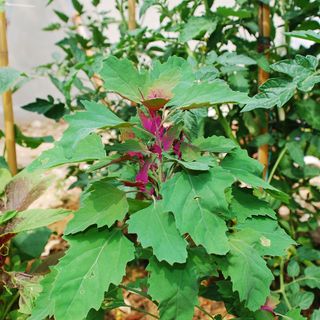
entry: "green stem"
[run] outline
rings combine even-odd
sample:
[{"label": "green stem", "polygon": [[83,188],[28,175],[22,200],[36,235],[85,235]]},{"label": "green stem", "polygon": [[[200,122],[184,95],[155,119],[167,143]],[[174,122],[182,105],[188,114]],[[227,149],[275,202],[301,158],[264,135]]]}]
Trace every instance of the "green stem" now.
[{"label": "green stem", "polygon": [[271,171],[268,179],[267,182],[270,183],[277,168],[282,159],[285,154],[287,150],[287,146],[285,146],[280,153]]},{"label": "green stem", "polygon": [[209,5],[208,0],[204,0],[205,11],[207,16],[210,14],[210,9]]},{"label": "green stem", "polygon": [[222,114],[222,113],[219,107],[218,106],[214,106],[215,109],[217,113],[218,117],[218,119],[227,137],[234,141],[237,145],[238,143],[238,142],[233,133],[229,125],[229,124],[225,118]]},{"label": "green stem", "polygon": [[282,295],[285,302],[289,310],[293,309],[286,294],[285,288],[284,275],[284,261],[283,257],[281,257],[280,266],[280,287],[279,291]]},{"label": "green stem", "polygon": [[213,316],[205,310],[205,309],[198,305],[194,306],[197,308],[205,314],[211,319],[215,320],[215,316]]}]

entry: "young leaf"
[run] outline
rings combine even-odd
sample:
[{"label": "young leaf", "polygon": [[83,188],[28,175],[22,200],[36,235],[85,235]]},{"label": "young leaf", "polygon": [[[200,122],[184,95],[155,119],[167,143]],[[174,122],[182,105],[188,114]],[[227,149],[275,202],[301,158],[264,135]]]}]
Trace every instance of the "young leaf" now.
[{"label": "young leaf", "polygon": [[254,311],[258,310],[265,302],[270,293],[270,287],[273,277],[265,262],[254,248],[254,244],[256,240],[256,235],[248,230],[244,230],[236,233],[230,237],[230,251],[227,256],[227,262],[222,267],[223,274],[230,277],[233,285],[233,290],[238,292],[241,301],[244,301],[245,305],[249,310]]},{"label": "young leaf", "polygon": [[92,307],[97,311],[100,307],[104,297],[104,293],[108,290],[110,284],[118,285],[124,276],[127,263],[134,258],[134,245],[124,236],[120,230],[114,229],[113,231],[92,229],[84,233],[73,236],[65,237],[71,245],[66,254],[60,261],[56,268],[58,272],[54,285],[52,296],[54,307],[54,315],[56,320],[63,320],[84,319]]},{"label": "young leaf", "polygon": [[108,181],[102,180],[93,183],[83,196],[80,209],[74,213],[74,217],[68,224],[65,234],[72,234],[84,230],[90,226],[95,224],[98,228],[106,225],[110,227],[118,220],[122,220],[125,216],[129,208],[125,193],[112,185]]},{"label": "young leaf", "polygon": [[141,101],[143,95],[147,95],[145,86],[147,79],[147,73],[139,73],[137,69],[134,66],[132,62],[127,59],[120,60],[115,57],[111,56],[104,61],[103,67],[100,73],[104,81],[104,85],[107,90],[113,91],[117,93],[123,97],[128,99],[137,103]]},{"label": "young leaf", "polygon": [[173,90],[174,96],[166,105],[171,106],[178,107],[184,109],[189,109],[203,107],[208,107],[213,105],[231,102],[236,103],[248,103],[250,99],[245,93],[235,91],[231,90],[227,83],[222,80],[218,79],[208,83],[182,83],[176,86]]},{"label": "young leaf", "polygon": [[185,264],[176,264],[172,267],[163,262],[161,263],[155,259],[151,259],[147,269],[150,273],[149,280],[148,279],[149,287],[148,292],[154,300],[158,301],[159,303],[160,316],[161,320],[191,320],[194,312],[194,307],[198,301],[198,289],[197,276],[193,265],[190,260]]},{"label": "young leaf", "polygon": [[91,133],[98,129],[109,128],[122,126],[126,126],[130,125],[118,117],[105,106],[96,102],[82,101],[87,111],[83,112],[77,112],[72,115],[65,116],[66,121],[69,123],[69,127],[67,129],[64,133],[62,138],[59,143],[65,151],[72,154],[75,148],[79,142],[85,138]]},{"label": "young leaf", "polygon": [[305,276],[305,280],[303,282],[305,285],[311,288],[316,288],[320,289],[320,267],[318,266],[313,265],[306,268],[304,272]]},{"label": "young leaf", "polygon": [[187,257],[187,251],[186,249],[187,243],[179,233],[176,227],[174,218],[171,213],[168,212],[164,209],[162,201],[156,201],[148,207],[133,214],[128,222],[129,227],[128,229],[129,233],[135,233],[138,235],[138,239],[144,248],[149,247],[153,247],[153,252],[159,261],[166,260],[169,264],[178,263],[182,263],[186,261]]},{"label": "young leaf", "polygon": [[225,189],[231,186],[234,181],[233,177],[226,171],[218,167],[214,167],[208,173],[194,174],[182,172],[175,175],[175,177],[167,181],[164,185],[162,190],[163,200],[166,210],[174,212],[177,227],[182,234],[189,233],[193,240],[197,245],[201,245],[210,253],[218,254],[222,255],[228,252],[229,248],[228,241],[226,235],[227,227],[223,219],[219,214],[228,212],[228,205],[225,195]]}]

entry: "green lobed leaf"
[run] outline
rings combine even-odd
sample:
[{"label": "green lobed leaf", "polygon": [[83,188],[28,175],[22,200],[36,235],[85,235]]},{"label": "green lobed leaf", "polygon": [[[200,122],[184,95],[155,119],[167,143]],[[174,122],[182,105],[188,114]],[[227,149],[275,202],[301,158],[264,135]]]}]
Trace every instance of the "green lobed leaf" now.
[{"label": "green lobed leaf", "polygon": [[210,253],[222,255],[228,252],[229,248],[227,237],[226,235],[227,227],[224,220],[221,215],[228,212],[228,205],[225,194],[225,189],[231,186],[234,181],[233,177],[225,170],[219,167],[214,167],[209,172],[196,174],[182,172],[177,174],[165,183],[162,189],[163,200],[165,205],[166,210],[172,211],[175,217],[177,227],[181,234],[188,233],[197,245],[201,245]]},{"label": "green lobed leaf", "polygon": [[112,185],[111,183],[105,180],[99,180],[101,181],[94,182],[82,196],[81,205],[80,209],[75,212],[72,220],[68,223],[65,234],[73,234],[84,230],[90,226],[95,224],[99,228],[106,225],[110,227],[117,221],[121,221],[127,213],[129,208],[125,193]]},{"label": "green lobed leaf", "polygon": [[12,88],[12,87],[16,81],[20,76],[21,73],[18,71],[12,68],[6,67],[1,67],[0,70],[0,94],[1,94],[8,90]]},{"label": "green lobed leaf", "polygon": [[260,257],[259,253],[255,250],[254,245],[256,241],[256,234],[252,231],[248,230],[244,230],[234,234],[229,238],[230,242],[230,251],[227,256],[227,262],[220,266],[225,277],[229,276],[232,282],[233,290],[238,292],[241,301],[244,301],[245,306],[252,311],[258,310],[265,302],[270,293],[270,286],[274,277],[268,268],[264,259]]},{"label": "green lobed leaf", "polygon": [[297,292],[293,294],[290,298],[290,300],[293,308],[294,307],[298,307],[303,310],[305,310],[309,309],[314,300],[315,296],[313,292],[307,292],[303,291],[305,292]]},{"label": "green lobed leaf", "polygon": [[145,87],[145,84],[147,80],[147,72],[139,73],[137,69],[134,66],[132,62],[127,59],[119,59],[115,57],[111,56],[103,62],[103,67],[100,73],[104,81],[104,85],[107,90],[113,91],[117,93],[123,97],[128,99],[137,103],[141,100],[142,96],[147,94]]},{"label": "green lobed leaf", "polygon": [[234,91],[229,87],[227,83],[222,80],[218,79],[208,83],[183,83],[176,86],[173,90],[174,96],[167,104],[167,106],[171,106],[178,107],[184,109],[189,109],[203,107],[208,107],[212,105],[226,103],[230,102],[237,103],[248,103],[250,99],[246,93]]},{"label": "green lobed leaf", "polygon": [[155,259],[151,259],[147,269],[150,273],[149,280],[148,279],[149,288],[148,292],[154,300],[159,301],[160,320],[191,320],[194,313],[194,307],[198,302],[198,288],[197,275],[194,267],[191,261],[189,261],[185,264],[175,264],[174,266],[170,266],[164,262],[160,263]]},{"label": "green lobed leaf", "polygon": [[316,288],[320,289],[320,267],[318,266],[313,265],[308,267],[304,270],[303,284],[311,288]]},{"label": "green lobed leaf", "polygon": [[60,142],[56,142],[53,148],[45,151],[35,160],[28,166],[26,170],[31,172],[35,170],[42,169],[47,169],[55,167],[61,165],[69,163],[76,163],[101,159],[105,157],[105,151],[101,139],[99,135],[93,133],[89,135],[83,139],[76,145],[71,157],[66,157],[64,152],[64,148]]},{"label": "green lobed leaf", "polygon": [[291,320],[305,320],[308,318],[303,317],[301,314],[301,309],[299,308],[298,308],[290,310],[287,314],[286,312],[286,317]]},{"label": "green lobed leaf", "polygon": [[285,79],[277,78],[273,78],[268,80],[262,85],[259,88],[261,92],[254,96],[249,103],[247,103],[241,112],[245,112],[253,110],[258,108],[269,109],[273,108],[275,105],[279,108],[286,104],[291,98],[294,94],[296,90],[296,83]]},{"label": "green lobed leaf", "polygon": [[267,216],[273,219],[277,219],[274,211],[267,202],[263,201],[252,195],[252,193],[248,190],[237,188],[233,188],[232,194],[233,196],[230,208],[233,215],[237,220],[240,223],[253,216]]},{"label": "green lobed leaf", "polygon": [[[92,229],[84,233],[73,236],[66,237],[70,245],[66,254],[55,268],[57,275],[53,285],[53,289],[49,295],[50,305],[53,305],[53,314],[56,320],[63,320],[84,319],[88,313],[92,308],[96,310],[100,308],[105,293],[111,284],[119,285],[125,273],[125,269],[128,262],[134,258],[134,245],[124,236],[120,230],[114,229],[113,231]],[[39,295],[40,302],[46,299],[49,294]]]},{"label": "green lobed leaf", "polygon": [[170,264],[177,263],[182,263],[186,261],[187,257],[187,251],[186,249],[187,243],[179,233],[176,227],[174,217],[164,207],[162,201],[155,201],[148,207],[137,212],[131,216],[128,222],[129,227],[128,228],[129,233],[136,233],[138,236],[138,240],[144,248],[152,247],[154,254],[160,262],[164,260]]},{"label": "green lobed leaf", "polygon": [[308,99],[307,100],[303,100],[297,103],[297,111],[302,120],[308,123],[311,127],[315,129],[320,130],[320,107],[316,100]]},{"label": "green lobed leaf", "polygon": [[124,121],[117,116],[104,105],[95,102],[83,101],[86,111],[82,112],[77,112],[74,114],[65,116],[65,120],[69,123],[69,126],[64,133],[63,136],[59,142],[59,145],[64,149],[65,153],[68,152],[69,159],[70,158],[74,150],[79,142],[84,139],[93,132],[98,129],[111,128],[122,126],[128,126],[129,124]]},{"label": "green lobed leaf", "polygon": [[256,236],[256,242],[255,249],[262,255],[278,256],[282,256],[286,254],[287,249],[292,245],[296,244],[283,229],[279,226],[277,221],[260,217],[257,217],[249,219],[235,227],[239,230],[249,230],[253,240],[254,233]]},{"label": "green lobed leaf", "polygon": [[320,309],[316,310],[315,309],[311,317],[311,320],[319,320],[320,318]]}]

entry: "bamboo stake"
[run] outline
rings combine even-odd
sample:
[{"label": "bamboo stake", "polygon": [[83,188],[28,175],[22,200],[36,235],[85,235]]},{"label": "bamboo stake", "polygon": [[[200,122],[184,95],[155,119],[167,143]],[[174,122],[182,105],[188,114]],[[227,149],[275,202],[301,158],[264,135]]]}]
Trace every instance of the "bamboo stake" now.
[{"label": "bamboo stake", "polygon": [[[5,133],[5,143],[7,154],[7,159],[10,170],[12,175],[16,175],[17,171],[16,149],[15,142],[14,117],[12,103],[12,92],[9,90],[2,94],[3,107],[4,111]],[[8,66],[8,50],[6,30],[7,28],[6,23],[6,16],[4,10],[0,12],[0,66],[4,67]]]},{"label": "bamboo stake", "polygon": [[136,0],[128,0],[128,28],[129,30],[133,30],[136,29]]},{"label": "bamboo stake", "polygon": [[[259,6],[259,42],[258,51],[265,54],[265,58],[269,59],[269,55],[268,50],[270,46],[270,7],[267,5],[261,2]],[[265,178],[267,173],[268,167],[269,148],[268,143],[259,147],[258,152],[258,159],[264,166],[263,177]],[[269,73],[268,73],[259,66],[258,73],[258,81],[259,85],[263,84],[269,77]],[[268,115],[269,114],[265,113],[265,121],[266,125],[261,128],[261,134],[264,134],[268,132]]]}]

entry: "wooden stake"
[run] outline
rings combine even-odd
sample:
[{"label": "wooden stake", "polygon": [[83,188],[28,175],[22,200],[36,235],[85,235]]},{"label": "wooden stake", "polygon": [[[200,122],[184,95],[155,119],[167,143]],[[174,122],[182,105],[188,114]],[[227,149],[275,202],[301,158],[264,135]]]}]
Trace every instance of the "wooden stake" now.
[{"label": "wooden stake", "polygon": [[136,29],[136,0],[128,0],[128,28],[129,30],[133,30]]},{"label": "wooden stake", "polygon": [[[10,170],[12,175],[15,175],[17,172],[17,166],[16,153],[15,138],[14,121],[14,117],[12,103],[12,94],[10,90],[3,93],[2,97],[4,113],[5,131],[5,142],[7,155],[7,159]],[[7,37],[6,33],[7,25],[5,13],[4,11],[0,11],[0,67],[4,67],[8,66],[8,54]]]},{"label": "wooden stake", "polygon": [[[265,54],[266,58],[269,59],[269,54],[267,50],[270,46],[270,7],[267,5],[261,2],[259,6],[259,36],[258,51]],[[263,176],[265,178],[267,173],[268,167],[269,148],[268,143],[259,147],[258,152],[258,160],[264,165],[264,169]],[[258,81],[259,85],[263,84],[269,77],[269,73],[259,67],[258,72]],[[265,126],[261,127],[261,134],[264,134],[268,132],[268,115],[269,114],[265,113],[265,121],[262,121],[262,123],[265,122]]]}]

